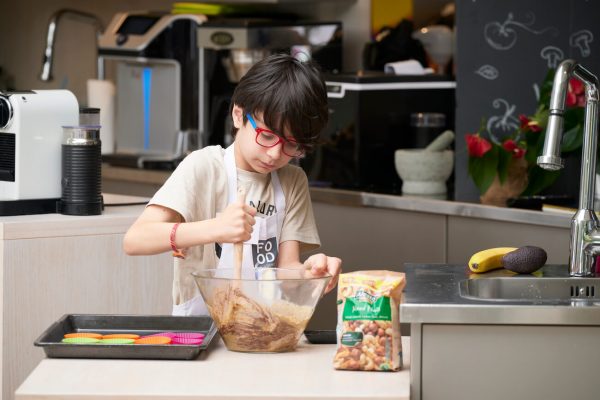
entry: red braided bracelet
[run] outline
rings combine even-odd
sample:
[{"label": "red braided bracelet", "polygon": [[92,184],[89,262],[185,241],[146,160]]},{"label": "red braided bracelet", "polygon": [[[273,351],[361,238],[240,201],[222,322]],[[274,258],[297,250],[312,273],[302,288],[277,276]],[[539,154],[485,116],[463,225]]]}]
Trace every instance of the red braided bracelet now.
[{"label": "red braided bracelet", "polygon": [[170,235],[170,245],[172,249],[172,256],[178,258],[185,259],[185,251],[182,249],[178,249],[175,243],[175,239],[177,228],[179,227],[180,223],[175,223],[172,228]]}]

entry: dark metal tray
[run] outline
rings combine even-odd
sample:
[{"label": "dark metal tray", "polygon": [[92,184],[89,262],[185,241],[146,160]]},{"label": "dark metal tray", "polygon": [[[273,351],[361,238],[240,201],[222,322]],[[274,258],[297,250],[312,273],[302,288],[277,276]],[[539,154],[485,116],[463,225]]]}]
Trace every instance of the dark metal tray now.
[{"label": "dark metal tray", "polygon": [[305,330],[304,334],[309,343],[314,344],[337,344],[336,331],[334,330]]},{"label": "dark metal tray", "polygon": [[[217,331],[211,318],[204,316],[192,317],[170,316],[116,315],[67,314],[54,323],[34,342],[35,346],[43,347],[47,357],[52,358],[107,358],[130,359],[168,359],[189,360],[197,358],[201,351],[206,350]],[[77,332],[92,332],[102,334],[133,333],[141,336],[168,331],[173,332],[201,332],[206,335],[201,345],[116,345],[94,344],[74,344],[60,343],[65,334]]]}]

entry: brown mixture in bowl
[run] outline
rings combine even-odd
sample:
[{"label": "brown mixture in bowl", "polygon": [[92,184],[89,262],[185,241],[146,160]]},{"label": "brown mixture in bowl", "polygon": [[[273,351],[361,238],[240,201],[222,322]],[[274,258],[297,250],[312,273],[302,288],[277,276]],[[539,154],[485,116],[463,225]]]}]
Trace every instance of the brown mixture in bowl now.
[{"label": "brown mixture in bowl", "polygon": [[300,306],[286,301],[280,300],[269,307],[263,305],[246,296],[240,288],[233,287],[216,293],[211,305],[207,305],[211,314],[228,349],[236,351],[251,352],[281,352],[294,350],[301,335],[312,314],[312,308],[305,306]]}]

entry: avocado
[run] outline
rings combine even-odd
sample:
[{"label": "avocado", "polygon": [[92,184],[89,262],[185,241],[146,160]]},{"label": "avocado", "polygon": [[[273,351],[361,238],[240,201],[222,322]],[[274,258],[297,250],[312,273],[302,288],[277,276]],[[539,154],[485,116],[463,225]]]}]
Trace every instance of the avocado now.
[{"label": "avocado", "polygon": [[502,258],[502,264],[505,269],[521,274],[530,274],[541,268],[546,262],[547,258],[547,254],[545,250],[539,247],[533,246],[524,246],[506,254]]}]

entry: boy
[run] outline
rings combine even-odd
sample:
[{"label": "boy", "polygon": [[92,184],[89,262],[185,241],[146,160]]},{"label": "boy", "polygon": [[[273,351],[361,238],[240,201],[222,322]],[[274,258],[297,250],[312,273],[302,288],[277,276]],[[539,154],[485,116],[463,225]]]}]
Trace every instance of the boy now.
[{"label": "boy", "polygon": [[[288,164],[291,159],[302,156],[316,141],[328,118],[328,111],[325,85],[316,67],[308,62],[302,62],[288,55],[279,54],[268,57],[254,65],[239,82],[232,97],[231,114],[233,121],[234,144],[226,149],[214,145],[194,152],[185,158],[151,200],[142,214],[126,233],[123,248],[128,255],[150,255],[172,250],[175,257],[175,269],[173,289],[173,315],[199,315],[208,313],[191,274],[198,269],[233,267],[233,243],[245,242],[242,268],[266,267],[308,268],[315,277],[329,272],[334,277],[326,290],[334,288],[341,268],[341,259],[320,254],[312,255],[304,263],[300,263],[300,253],[320,246],[309,195],[307,177],[300,168]],[[242,186],[246,193],[245,205],[236,200],[238,186]]]}]

